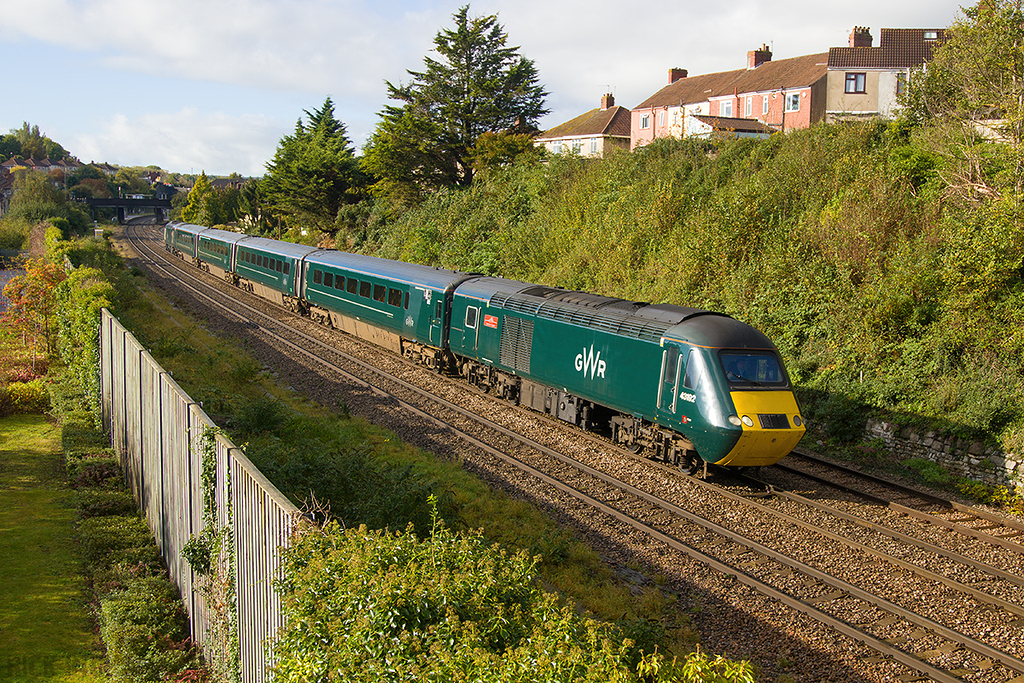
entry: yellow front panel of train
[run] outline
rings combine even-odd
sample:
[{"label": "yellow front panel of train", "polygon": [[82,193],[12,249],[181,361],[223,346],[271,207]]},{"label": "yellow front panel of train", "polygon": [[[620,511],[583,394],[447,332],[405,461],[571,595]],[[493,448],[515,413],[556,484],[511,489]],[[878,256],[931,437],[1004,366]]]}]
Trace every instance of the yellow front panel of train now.
[{"label": "yellow front panel of train", "polygon": [[[747,417],[752,425],[744,421],[742,434],[732,451],[715,464],[734,466],[760,466],[773,464],[792,451],[806,431],[794,395],[789,391],[751,391],[747,392],[734,392],[730,394],[739,418]],[[799,427],[794,426],[795,416],[800,416],[801,423]],[[784,415],[786,427],[779,428]]]}]

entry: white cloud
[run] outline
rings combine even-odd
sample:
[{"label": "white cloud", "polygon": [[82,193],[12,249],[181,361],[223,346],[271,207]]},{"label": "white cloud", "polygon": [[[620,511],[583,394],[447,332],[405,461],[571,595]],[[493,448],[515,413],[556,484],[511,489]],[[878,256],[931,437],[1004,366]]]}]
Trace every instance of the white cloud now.
[{"label": "white cloud", "polygon": [[259,115],[230,116],[220,113],[206,113],[190,107],[174,112],[152,113],[129,117],[119,113],[95,125],[96,132],[79,134],[70,145],[83,162],[113,160],[123,166],[155,164],[165,169],[183,172],[204,171],[212,175],[226,175],[234,171],[247,176],[263,175],[266,162],[273,156],[280,136],[279,124]]}]

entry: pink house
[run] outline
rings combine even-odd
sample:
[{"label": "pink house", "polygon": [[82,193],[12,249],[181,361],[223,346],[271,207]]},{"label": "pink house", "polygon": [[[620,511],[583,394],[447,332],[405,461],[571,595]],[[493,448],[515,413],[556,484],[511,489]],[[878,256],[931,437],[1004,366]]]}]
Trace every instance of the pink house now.
[{"label": "pink house", "polygon": [[784,131],[807,127],[825,117],[826,105],[827,52],[775,61],[767,45],[747,53],[747,68],[690,77],[685,69],[669,69],[669,84],[631,110],[631,150],[644,145],[659,137],[683,137],[706,134],[708,116],[718,117],[723,120],[738,119],[732,129],[755,129],[755,122],[774,131]]}]

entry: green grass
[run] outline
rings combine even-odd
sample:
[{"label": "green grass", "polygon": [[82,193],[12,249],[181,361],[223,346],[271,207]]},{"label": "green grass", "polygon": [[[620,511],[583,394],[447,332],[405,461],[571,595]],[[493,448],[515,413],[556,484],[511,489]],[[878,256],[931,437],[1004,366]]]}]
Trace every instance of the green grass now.
[{"label": "green grass", "polygon": [[89,683],[103,680],[103,659],[97,648],[88,614],[85,589],[79,571],[80,561],[72,540],[74,512],[62,503],[67,494],[64,480],[58,428],[39,415],[21,415],[0,419],[0,568],[0,675],[0,681],[7,683],[29,683],[60,682]]}]

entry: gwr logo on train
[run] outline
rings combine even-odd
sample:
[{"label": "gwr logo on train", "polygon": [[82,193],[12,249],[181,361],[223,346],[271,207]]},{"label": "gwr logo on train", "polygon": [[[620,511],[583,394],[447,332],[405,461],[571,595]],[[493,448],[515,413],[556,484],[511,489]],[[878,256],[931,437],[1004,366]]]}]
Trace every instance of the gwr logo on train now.
[{"label": "gwr logo on train", "polygon": [[591,345],[589,351],[585,346],[582,352],[575,357],[575,368],[578,372],[582,372],[584,376],[589,375],[592,380],[595,376],[605,379],[606,362],[600,359],[601,353],[599,350],[595,357],[593,345]]}]

